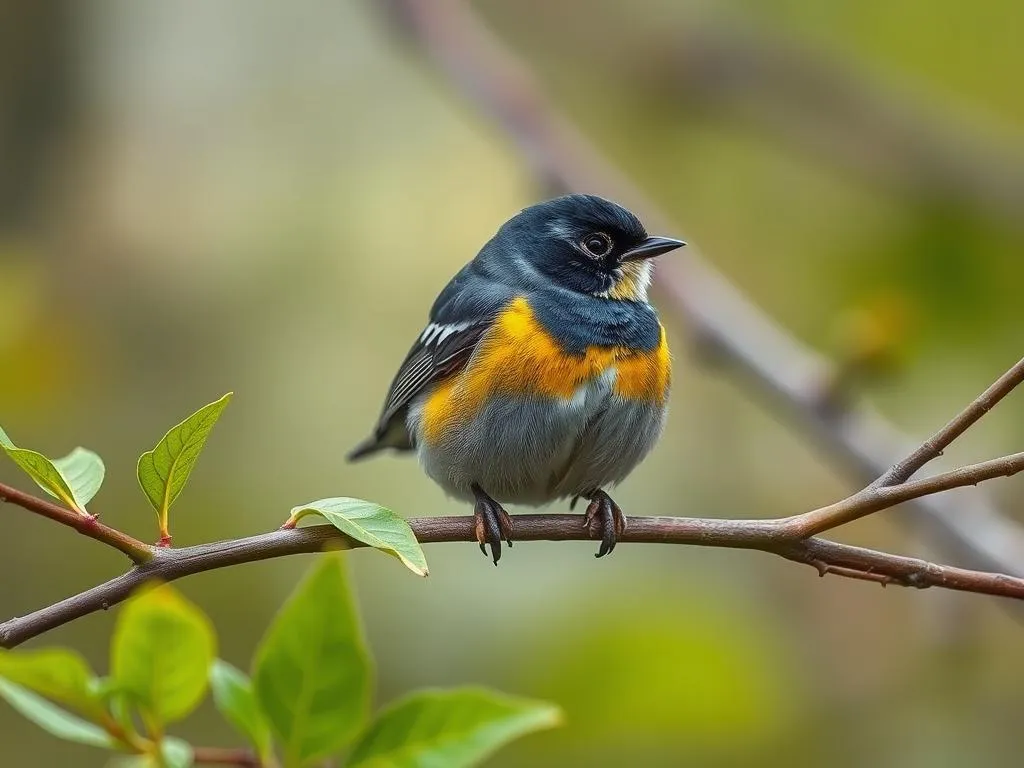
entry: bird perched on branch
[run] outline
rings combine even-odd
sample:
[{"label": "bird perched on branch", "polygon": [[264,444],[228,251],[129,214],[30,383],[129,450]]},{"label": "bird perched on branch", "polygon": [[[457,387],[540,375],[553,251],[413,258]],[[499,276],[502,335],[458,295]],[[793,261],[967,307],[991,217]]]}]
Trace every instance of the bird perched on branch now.
[{"label": "bird perched on branch", "polygon": [[627,521],[604,489],[623,480],[653,447],[663,428],[670,385],[670,358],[663,327],[647,298],[654,257],[685,245],[681,240],[649,236],[636,216],[617,204],[592,195],[568,195],[528,207],[506,222],[471,262],[461,269],[435,300],[427,324],[395,376],[374,433],[348,455],[351,461],[387,448],[416,452],[426,473],[450,495],[475,502],[476,536],[483,552],[489,543],[495,565],[500,559],[502,538],[511,546],[515,527],[501,503],[540,505],[560,498],[589,499],[584,525],[601,540],[598,558],[611,552]]}]

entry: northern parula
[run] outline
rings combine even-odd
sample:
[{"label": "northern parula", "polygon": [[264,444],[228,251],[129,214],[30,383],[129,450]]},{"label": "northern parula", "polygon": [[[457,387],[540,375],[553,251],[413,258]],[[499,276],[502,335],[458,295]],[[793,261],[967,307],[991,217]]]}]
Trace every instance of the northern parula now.
[{"label": "northern parula", "polygon": [[604,489],[623,480],[655,445],[665,421],[672,367],[664,329],[647,297],[652,271],[651,259],[685,245],[681,240],[649,236],[637,217],[619,205],[594,195],[563,196],[526,208],[503,225],[476,257],[458,272],[433,303],[428,322],[395,376],[374,433],[348,455],[351,461],[387,448],[416,452],[426,473],[451,496],[475,502],[476,537],[483,552],[489,543],[495,565],[500,559],[502,538],[511,546],[515,527],[501,503],[537,505],[568,497],[590,500],[584,522],[601,540],[598,558],[611,552],[627,521]]}]

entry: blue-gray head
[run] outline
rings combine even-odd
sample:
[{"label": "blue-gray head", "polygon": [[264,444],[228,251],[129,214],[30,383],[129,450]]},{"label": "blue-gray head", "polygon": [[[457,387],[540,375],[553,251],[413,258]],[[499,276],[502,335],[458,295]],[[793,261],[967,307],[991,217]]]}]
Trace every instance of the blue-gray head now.
[{"label": "blue-gray head", "polygon": [[623,207],[597,196],[577,194],[552,199],[524,209],[501,228],[491,244],[505,254],[525,260],[531,268],[549,278],[561,287],[602,298],[645,300],[650,277],[650,259],[685,245],[682,241],[663,237],[650,237],[637,217]]}]

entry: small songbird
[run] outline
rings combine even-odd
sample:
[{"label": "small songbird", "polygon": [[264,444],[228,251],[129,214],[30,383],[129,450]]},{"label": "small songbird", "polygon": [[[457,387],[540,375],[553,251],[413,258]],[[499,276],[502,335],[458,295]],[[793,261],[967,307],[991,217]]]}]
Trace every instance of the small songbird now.
[{"label": "small songbird", "polygon": [[511,546],[515,527],[501,503],[540,505],[560,498],[589,499],[584,525],[602,540],[597,557],[610,553],[627,525],[624,515],[604,489],[623,480],[651,450],[661,433],[666,418],[671,369],[665,332],[647,296],[652,270],[651,258],[685,245],[681,240],[649,236],[636,216],[615,203],[590,195],[567,195],[526,208],[504,224],[472,261],[462,268],[435,300],[427,324],[395,376],[374,433],[348,455],[351,461],[387,448],[416,452],[426,473],[452,496],[475,503],[475,532],[482,552],[489,543],[495,565],[500,559],[502,538]]}]

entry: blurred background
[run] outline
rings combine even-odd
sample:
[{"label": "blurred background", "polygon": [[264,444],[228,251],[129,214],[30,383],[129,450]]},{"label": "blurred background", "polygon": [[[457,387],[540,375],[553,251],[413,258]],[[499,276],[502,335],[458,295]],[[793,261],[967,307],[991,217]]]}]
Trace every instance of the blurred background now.
[{"label": "blurred background", "polygon": [[[275,529],[293,505],[328,496],[367,497],[409,516],[469,513],[422,476],[414,460],[388,457],[352,467],[342,455],[371,429],[386,388],[440,288],[506,218],[548,193],[502,130],[454,91],[395,21],[394,5],[352,0],[142,3],[3,0],[0,14],[0,422],[16,442],[56,457],[83,443],[106,458],[107,482],[91,508],[116,527],[155,541],[156,522],[134,479],[136,457],[185,415],[229,390],[236,392],[172,517],[175,544],[184,545]],[[924,436],[942,424],[1022,355],[1020,309],[1024,238],[1024,8],[1017,0],[826,3],[751,0],[483,2],[470,10],[525,62],[558,108],[678,223],[667,235],[683,236],[793,335],[840,362],[870,351],[873,364],[857,391],[902,428]],[[632,545],[596,562],[592,543],[518,545],[493,569],[472,544],[430,545],[431,578],[418,581],[389,559],[362,551],[349,556],[379,672],[378,704],[418,686],[480,683],[562,704],[568,724],[513,745],[492,762],[496,766],[639,765],[1018,765],[1024,736],[1015,725],[1024,705],[1024,624],[993,599],[890,588],[832,578],[761,553]],[[730,373],[697,360],[684,322],[663,306],[676,358],[672,414],[662,444],[615,495],[627,514],[769,517],[795,513],[845,496],[856,483]],[[17,508],[4,506],[0,550],[0,616],[23,614],[120,573],[123,557]],[[291,558],[194,576],[178,586],[210,614],[221,634],[221,656],[244,668],[261,633],[310,560]],[[102,766],[105,755],[55,741],[3,706],[0,721],[5,764]],[[955,445],[945,466],[1024,449],[1024,402],[1017,394]],[[841,529],[843,541],[935,558],[895,510]],[[50,633],[30,646],[72,645],[103,671],[113,614],[96,614]],[[238,743],[208,706],[177,729],[198,744]],[[1021,517],[1022,482],[1009,479],[985,488],[1009,517]],[[11,463],[3,462],[0,480],[31,489]]]}]

